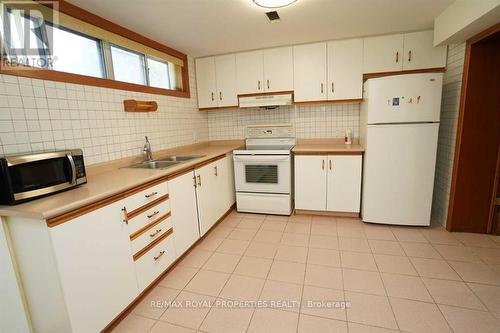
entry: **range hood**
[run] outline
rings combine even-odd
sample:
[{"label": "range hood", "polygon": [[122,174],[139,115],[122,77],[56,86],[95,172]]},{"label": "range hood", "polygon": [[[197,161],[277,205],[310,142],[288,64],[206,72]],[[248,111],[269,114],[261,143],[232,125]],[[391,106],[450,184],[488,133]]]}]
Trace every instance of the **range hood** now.
[{"label": "range hood", "polygon": [[264,95],[244,96],[239,96],[239,108],[248,108],[257,107],[272,108],[284,105],[291,105],[293,101],[292,93],[288,93],[284,94],[268,94]]}]

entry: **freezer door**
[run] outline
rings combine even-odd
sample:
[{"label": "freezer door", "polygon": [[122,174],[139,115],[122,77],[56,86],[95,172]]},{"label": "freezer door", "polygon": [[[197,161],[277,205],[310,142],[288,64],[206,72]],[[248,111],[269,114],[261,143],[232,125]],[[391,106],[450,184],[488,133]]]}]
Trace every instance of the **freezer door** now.
[{"label": "freezer door", "polygon": [[368,80],[365,84],[365,100],[367,104],[367,123],[372,124],[395,123],[420,122],[439,122],[440,116],[442,85],[442,73],[431,73],[429,74],[411,74],[386,77]]},{"label": "freezer door", "polygon": [[429,226],[433,189],[439,124],[434,124],[374,125],[369,125],[367,129],[367,144],[364,159],[362,201],[362,215],[363,221],[368,222],[401,225],[412,225]]}]

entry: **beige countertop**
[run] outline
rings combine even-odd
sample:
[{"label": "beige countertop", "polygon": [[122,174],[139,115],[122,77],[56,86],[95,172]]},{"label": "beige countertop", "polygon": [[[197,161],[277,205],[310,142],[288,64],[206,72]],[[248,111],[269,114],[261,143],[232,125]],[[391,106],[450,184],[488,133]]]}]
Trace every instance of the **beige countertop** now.
[{"label": "beige countertop", "polygon": [[45,220],[85,206],[157,179],[190,169],[199,164],[216,157],[225,154],[243,146],[243,141],[235,140],[233,141],[219,141],[209,142],[154,152],[154,156],[157,160],[166,155],[203,155],[203,157],[191,160],[166,169],[153,169],[125,168],[129,165],[140,161],[143,157],[134,157],[87,167],[87,183],[76,188],[21,204],[12,206],[0,206],[0,216],[12,216]]},{"label": "beige countertop", "polygon": [[343,139],[299,139],[293,150],[296,155],[305,154],[361,154],[364,152],[364,148],[357,142],[353,142],[353,144],[347,145],[343,144]]}]

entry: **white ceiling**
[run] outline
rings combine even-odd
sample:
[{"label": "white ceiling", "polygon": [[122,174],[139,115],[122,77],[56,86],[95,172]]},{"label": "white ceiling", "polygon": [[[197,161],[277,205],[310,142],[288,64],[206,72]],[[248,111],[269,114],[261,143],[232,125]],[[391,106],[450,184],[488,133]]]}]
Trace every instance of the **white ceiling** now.
[{"label": "white ceiling", "polygon": [[236,51],[333,39],[381,34],[402,31],[422,30],[433,27],[433,19],[443,11],[454,0],[299,0],[289,6],[277,10],[282,21],[271,25],[264,14],[267,10],[254,4],[252,0],[78,0],[68,1],[89,11],[192,56],[199,56],[226,53]]}]

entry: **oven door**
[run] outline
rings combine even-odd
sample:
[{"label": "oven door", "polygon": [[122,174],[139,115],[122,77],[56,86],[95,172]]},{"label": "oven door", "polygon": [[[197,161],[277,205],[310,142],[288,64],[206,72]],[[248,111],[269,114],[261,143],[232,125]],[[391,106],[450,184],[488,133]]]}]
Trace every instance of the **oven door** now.
[{"label": "oven door", "polygon": [[277,193],[289,194],[291,190],[291,159],[290,155],[234,155],[235,188],[237,192]]},{"label": "oven door", "polygon": [[14,201],[17,202],[59,191],[72,187],[76,185],[76,169],[72,154],[69,150],[68,152],[58,152],[19,156],[6,159],[8,168],[9,180]]}]

